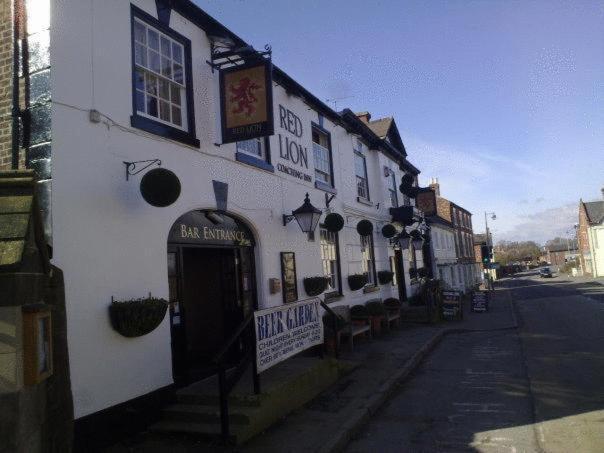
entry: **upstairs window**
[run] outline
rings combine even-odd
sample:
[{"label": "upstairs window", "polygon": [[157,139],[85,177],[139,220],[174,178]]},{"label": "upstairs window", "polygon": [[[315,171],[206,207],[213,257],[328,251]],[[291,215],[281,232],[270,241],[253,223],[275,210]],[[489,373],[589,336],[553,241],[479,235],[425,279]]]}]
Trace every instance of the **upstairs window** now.
[{"label": "upstairs window", "polygon": [[132,126],[169,138],[198,146],[199,142],[195,139],[190,76],[190,41],[178,34],[136,7],[132,6],[132,47],[133,107]]},{"label": "upstairs window", "polygon": [[263,160],[266,159],[266,146],[264,137],[260,137],[258,138],[250,139],[245,141],[237,142],[236,147],[238,152],[242,152]]},{"label": "upstairs window", "polygon": [[316,127],[312,127],[312,132],[313,148],[315,171],[315,178],[316,180],[329,186],[333,186],[331,163],[331,157],[330,138],[328,134],[320,130]]},{"label": "upstairs window", "polygon": [[355,151],[355,157],[354,155],[357,192],[358,197],[365,200],[369,200],[369,195],[367,175],[366,162],[365,156]]}]

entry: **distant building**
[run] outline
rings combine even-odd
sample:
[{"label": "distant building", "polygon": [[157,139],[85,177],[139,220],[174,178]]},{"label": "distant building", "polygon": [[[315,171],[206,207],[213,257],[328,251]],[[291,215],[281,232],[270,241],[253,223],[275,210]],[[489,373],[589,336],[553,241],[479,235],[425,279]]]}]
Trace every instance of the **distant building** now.
[{"label": "distant building", "polygon": [[418,209],[422,210],[426,216],[437,216],[452,225],[454,232],[455,248],[457,263],[452,269],[452,280],[453,286],[463,291],[471,289],[476,283],[480,282],[481,268],[477,265],[473,245],[473,234],[471,218],[472,214],[467,210],[445,198],[440,196],[440,187],[437,179],[433,179],[428,187],[420,190],[416,201]]},{"label": "distant building", "polygon": [[[604,276],[604,199],[598,201],[584,202],[580,199],[579,212],[579,218],[578,239],[580,260],[584,275],[588,275],[596,277]],[[604,198],[604,187],[601,192]]]},{"label": "distant building", "polygon": [[567,263],[576,260],[579,255],[577,247],[575,242],[569,242],[566,244],[562,243],[549,245],[544,247],[544,257],[546,262],[555,266],[562,266]]}]

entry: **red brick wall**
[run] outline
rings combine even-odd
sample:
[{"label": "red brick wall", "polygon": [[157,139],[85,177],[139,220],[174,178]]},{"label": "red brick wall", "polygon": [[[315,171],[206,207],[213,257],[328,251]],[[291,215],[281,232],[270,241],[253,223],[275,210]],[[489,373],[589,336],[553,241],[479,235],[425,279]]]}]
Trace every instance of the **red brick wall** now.
[{"label": "red brick wall", "polygon": [[416,199],[416,204],[418,209],[422,211],[426,216],[430,216],[436,214],[435,193],[431,190],[427,190],[419,193]]},{"label": "red brick wall", "polygon": [[581,267],[586,275],[592,275],[591,271],[591,267],[587,267],[584,258],[584,253],[589,253],[588,230],[589,225],[586,211],[582,200],[579,205],[579,227],[577,232],[578,240],[578,250],[580,257]]},{"label": "red brick wall", "polygon": [[437,213],[440,217],[452,222],[451,211],[451,205],[450,201],[446,199],[441,197],[437,197],[436,200],[437,209]]},{"label": "red brick wall", "polygon": [[12,26],[13,22],[12,0],[0,0],[0,170],[11,169],[11,151],[12,117],[11,113],[12,105],[12,62],[13,54],[12,50],[13,34]]}]

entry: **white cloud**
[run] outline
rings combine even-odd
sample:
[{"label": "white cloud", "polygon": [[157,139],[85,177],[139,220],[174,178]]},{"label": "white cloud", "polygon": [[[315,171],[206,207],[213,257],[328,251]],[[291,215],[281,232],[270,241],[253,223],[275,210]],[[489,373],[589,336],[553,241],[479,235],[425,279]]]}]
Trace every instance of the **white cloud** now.
[{"label": "white cloud", "polygon": [[541,243],[559,236],[566,237],[566,233],[578,220],[578,203],[572,203],[540,211],[527,215],[519,216],[519,222],[511,229],[498,234],[498,239],[519,241],[532,240]]}]

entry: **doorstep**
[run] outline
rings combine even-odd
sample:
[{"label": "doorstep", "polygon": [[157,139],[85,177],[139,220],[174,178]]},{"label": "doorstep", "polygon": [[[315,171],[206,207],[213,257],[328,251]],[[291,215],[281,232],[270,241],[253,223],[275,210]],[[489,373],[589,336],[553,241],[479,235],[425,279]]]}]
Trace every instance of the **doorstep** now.
[{"label": "doorstep", "polygon": [[[329,358],[322,359],[314,357],[296,357],[285,361],[260,374],[261,394],[253,395],[251,366],[244,374],[229,395],[229,411],[231,442],[241,444],[268,428],[277,421],[291,412],[307,403],[333,384],[342,376],[354,368],[354,364]],[[219,439],[221,432],[218,387],[218,378],[213,376],[176,391],[176,403],[165,408],[163,420],[152,426],[150,431],[165,433],[186,433],[212,439]]]}]

